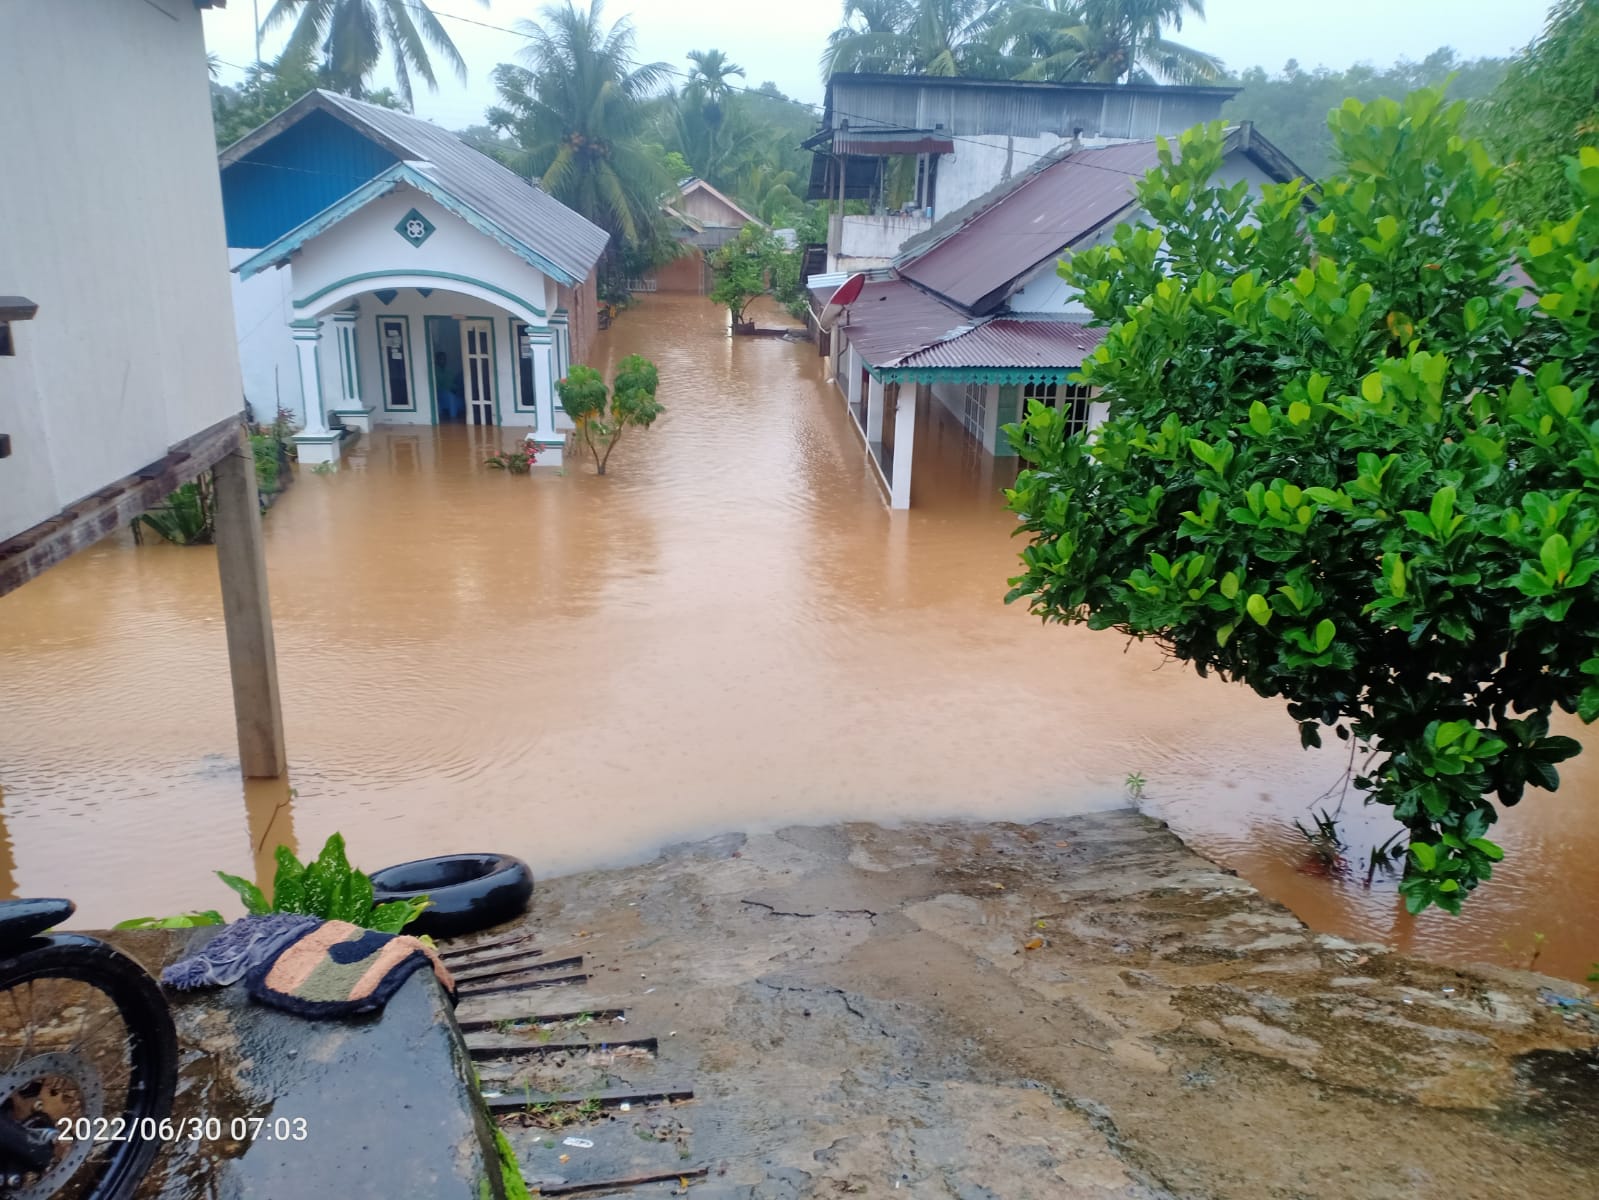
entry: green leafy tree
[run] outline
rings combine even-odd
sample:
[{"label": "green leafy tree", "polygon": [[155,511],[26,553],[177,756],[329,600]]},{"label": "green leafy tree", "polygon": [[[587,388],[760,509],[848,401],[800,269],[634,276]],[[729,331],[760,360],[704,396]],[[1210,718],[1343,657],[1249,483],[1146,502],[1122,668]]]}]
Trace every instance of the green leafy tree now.
[{"label": "green leafy tree", "polygon": [[[226,148],[286,109],[308,92],[326,84],[316,67],[309,62],[281,57],[273,63],[255,65],[248,69],[241,84],[233,86],[212,84],[212,112],[218,150]],[[361,98],[366,102],[393,109],[404,109],[406,105],[394,90],[385,88],[365,92]]]},{"label": "green leafy tree", "polygon": [[1225,81],[1243,89],[1223,107],[1221,116],[1228,121],[1253,120],[1297,164],[1318,179],[1333,167],[1333,142],[1327,115],[1349,97],[1368,102],[1383,96],[1402,96],[1420,88],[1446,86],[1449,98],[1474,102],[1487,96],[1503,76],[1508,60],[1493,58],[1462,60],[1451,48],[1442,47],[1418,61],[1402,60],[1382,69],[1361,63],[1339,72],[1323,67],[1308,71],[1293,59],[1276,75],[1255,66]]},{"label": "green leafy tree", "polygon": [[445,28],[424,0],[277,0],[262,22],[263,32],[293,22],[282,56],[291,61],[318,63],[321,85],[357,98],[366,98],[369,82],[387,52],[400,100],[408,111],[413,105],[412,72],[435,91],[438,85],[429,50],[440,55],[463,83],[467,76],[466,65]]},{"label": "green leafy tree", "polygon": [[1579,146],[1599,146],[1599,5],[1590,0],[1560,0],[1551,10],[1544,34],[1510,65],[1503,80],[1484,105],[1480,125],[1485,139],[1508,164],[1502,183],[1503,199],[1511,215],[1526,222],[1569,216],[1572,197],[1565,179],[1565,160]]},{"label": "green leafy tree", "polygon": [[518,149],[504,157],[512,168],[537,181],[546,191],[613,235],[608,253],[613,259],[626,247],[648,247],[658,240],[661,217],[658,204],[672,182],[664,176],[659,159],[643,137],[647,100],[669,72],[666,63],[634,65],[634,29],[626,17],[606,28],[600,0],[583,9],[569,3],[544,7],[541,22],[521,21],[516,27],[532,41],[524,55],[527,67],[501,63],[492,74],[501,103],[487,111],[487,124],[514,137]]},{"label": "green leafy tree", "polygon": [[[1500,809],[1520,802],[1527,786],[1552,790],[1578,742],[1547,732],[1554,709],[1599,717],[1599,395],[1599,152],[1587,147],[1571,174],[1581,196],[1578,216],[1525,238],[1505,220],[1496,193],[1500,175],[1481,145],[1460,136],[1465,106],[1428,89],[1403,101],[1348,102],[1332,115],[1339,170],[1315,193],[1306,184],[1221,186],[1222,126],[1191,131],[1138,188],[1153,227],[1120,227],[1110,245],[1081,252],[1060,268],[1108,333],[1082,372],[1108,405],[1108,420],[1090,435],[1067,435],[1063,417],[1036,404],[1009,436],[1030,464],[1007,497],[1032,539],[1010,593],[1042,617],[1151,639],[1196,669],[1285,700],[1307,746],[1328,726],[1370,752],[1356,783],[1407,827],[1411,841],[1401,891],[1412,912],[1434,904],[1454,912],[1502,854],[1487,837]],[[1515,255],[1533,281],[1531,306],[1504,279]]]},{"label": "green leafy tree", "polygon": [[592,455],[599,475],[604,475],[612,452],[627,428],[648,429],[665,409],[655,398],[658,385],[658,371],[653,363],[636,354],[622,358],[610,390],[597,370],[581,365],[572,367],[567,377],[556,384],[564,409],[576,425],[577,433]]},{"label": "green leafy tree", "polygon": [[736,237],[715,251],[708,259],[715,282],[709,297],[712,301],[728,308],[735,331],[744,324],[747,307],[758,297],[772,291],[772,272],[780,267],[780,260],[786,253],[785,247],[766,229],[752,224],[741,229]]},{"label": "green leafy tree", "polygon": [[1222,65],[1217,57],[1165,37],[1167,28],[1181,30],[1185,15],[1204,17],[1204,0],[1030,0],[1002,8],[993,22],[994,36],[1013,59],[1016,78],[1064,81],[1206,83],[1217,79]]}]

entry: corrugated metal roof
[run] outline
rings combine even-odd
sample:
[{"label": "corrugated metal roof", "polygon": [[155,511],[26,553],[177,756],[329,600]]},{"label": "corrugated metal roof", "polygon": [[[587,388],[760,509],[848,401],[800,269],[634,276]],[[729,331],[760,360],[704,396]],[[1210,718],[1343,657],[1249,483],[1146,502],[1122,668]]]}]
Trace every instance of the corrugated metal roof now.
[{"label": "corrugated metal roof", "polygon": [[901,369],[930,368],[945,369],[980,368],[1078,367],[1104,338],[1105,330],[1063,321],[1000,318],[988,321],[956,336],[906,355],[892,365]]},{"label": "corrugated metal roof", "polygon": [[1100,344],[1105,331],[1061,320],[1010,318],[971,318],[900,278],[867,282],[860,297],[850,306],[841,325],[851,345],[873,369],[894,378],[946,371],[1003,371],[1062,370],[1076,368]]},{"label": "corrugated metal roof", "polygon": [[895,266],[899,273],[967,310],[974,310],[1009,284],[1112,219],[1134,202],[1136,182],[1158,162],[1156,142],[1144,141],[1076,151],[1046,163],[1010,188],[966,214],[955,213],[942,233],[935,225],[930,246],[914,249]]},{"label": "corrugated metal roof", "polygon": [[935,155],[954,153],[955,143],[944,133],[925,130],[895,130],[882,128],[852,129],[841,128],[833,134],[832,149],[834,154],[849,155],[904,155],[930,153]]},{"label": "corrugated metal roof", "polygon": [[314,93],[333,110],[355,123],[368,128],[387,141],[403,147],[423,165],[413,164],[468,206],[581,283],[593,269],[608,242],[608,234],[535,185],[484,154],[462,143],[454,134],[406,113],[375,106],[327,91]]},{"label": "corrugated metal roof", "polygon": [[873,367],[882,367],[971,325],[970,319],[936,298],[899,278],[867,282],[860,296],[846,311],[841,324],[850,343]]}]

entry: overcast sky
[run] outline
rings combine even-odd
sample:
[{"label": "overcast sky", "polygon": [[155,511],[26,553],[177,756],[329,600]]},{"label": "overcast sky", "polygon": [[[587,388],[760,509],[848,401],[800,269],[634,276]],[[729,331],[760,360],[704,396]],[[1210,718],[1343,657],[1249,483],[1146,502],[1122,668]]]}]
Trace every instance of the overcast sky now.
[{"label": "overcast sky", "polygon": [[[1230,69],[1261,65],[1275,71],[1293,57],[1303,66],[1346,67],[1361,60],[1384,66],[1399,58],[1419,59],[1442,45],[1452,46],[1462,57],[1505,56],[1537,35],[1549,7],[1547,0],[1221,0],[1207,0],[1207,19],[1187,21],[1177,40],[1220,56]],[[636,29],[640,61],[663,60],[681,69],[688,50],[718,48],[746,68],[749,87],[770,80],[791,96],[817,103],[823,94],[817,64],[828,33],[837,25],[842,6],[836,0],[610,0],[605,9],[608,20],[630,14]],[[508,27],[536,14],[541,4],[527,0],[432,0],[431,6],[450,33],[470,69],[466,85],[442,76],[436,94],[417,88],[417,113],[454,129],[478,122],[493,97],[488,73],[496,63],[512,60],[526,42],[516,34],[469,23],[456,17]],[[209,49],[225,61],[220,80],[234,83],[254,56],[252,11],[267,12],[273,0],[230,0],[226,8],[207,10],[204,19]],[[287,27],[275,30],[263,40],[262,56],[272,59],[286,38]]]}]

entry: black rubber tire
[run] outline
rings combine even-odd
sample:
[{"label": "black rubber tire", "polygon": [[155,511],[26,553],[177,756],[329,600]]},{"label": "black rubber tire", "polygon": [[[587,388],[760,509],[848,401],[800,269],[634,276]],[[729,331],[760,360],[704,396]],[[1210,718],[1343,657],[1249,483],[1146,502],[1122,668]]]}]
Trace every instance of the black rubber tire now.
[{"label": "black rubber tire", "polygon": [[405,929],[405,933],[446,938],[477,932],[515,919],[526,912],[534,887],[533,875],[525,862],[512,856],[492,854],[454,854],[410,861],[371,873],[375,904],[427,895],[433,904]]},{"label": "black rubber tire", "polygon": [[[70,978],[100,990],[116,1005],[129,1038],[131,1066],[127,1102],[120,1115],[135,1123],[143,1117],[158,1121],[171,1115],[178,1070],[178,1043],[169,1007],[156,982],[140,965],[103,942],[82,935],[60,934],[33,940],[7,950],[0,960],[0,992],[37,978]],[[125,1200],[132,1196],[164,1143],[159,1137],[110,1143],[116,1148],[102,1162],[99,1175],[87,1195],[88,1200]]]}]

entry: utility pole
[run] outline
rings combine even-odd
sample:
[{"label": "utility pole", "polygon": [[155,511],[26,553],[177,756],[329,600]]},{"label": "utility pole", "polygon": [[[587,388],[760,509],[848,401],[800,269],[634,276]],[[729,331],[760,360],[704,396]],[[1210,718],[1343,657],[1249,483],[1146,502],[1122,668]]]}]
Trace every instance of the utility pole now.
[{"label": "utility pole", "polygon": [[254,61],[257,66],[261,66],[261,28],[259,14],[259,0],[252,0],[253,29],[255,50]]}]

